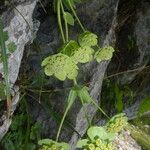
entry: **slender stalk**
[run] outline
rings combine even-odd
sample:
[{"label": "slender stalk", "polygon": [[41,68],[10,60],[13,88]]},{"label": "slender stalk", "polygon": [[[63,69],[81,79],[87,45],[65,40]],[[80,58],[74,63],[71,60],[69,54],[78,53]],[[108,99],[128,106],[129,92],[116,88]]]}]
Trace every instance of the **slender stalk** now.
[{"label": "slender stalk", "polygon": [[99,107],[99,106],[92,98],[91,100],[92,102],[100,111],[101,112],[109,119],[111,118]]},{"label": "slender stalk", "polygon": [[66,36],[66,42],[68,42],[69,37],[68,30],[68,26],[67,21],[65,15],[64,6],[63,8],[62,0],[61,3],[61,7],[62,11],[65,24]]},{"label": "slender stalk", "polygon": [[7,52],[4,38],[3,25],[1,19],[0,20],[0,39],[1,53],[2,55],[3,69],[5,82],[6,86],[6,90],[7,104],[7,108],[8,116],[10,115],[11,101],[10,86],[9,76],[8,69],[8,63]]},{"label": "slender stalk", "polygon": [[31,127],[31,119],[29,115],[28,109],[28,105],[25,99],[23,100],[24,102],[24,104],[26,108],[27,118],[27,126],[25,138],[24,150],[27,150],[29,145],[28,146],[29,142],[29,139]]},{"label": "slender stalk", "polygon": [[47,14],[47,13],[46,9],[45,9],[43,4],[41,0],[39,0],[39,2],[42,8],[46,14]]},{"label": "slender stalk", "polygon": [[76,79],[73,80],[75,86],[76,84],[77,86],[77,82]]},{"label": "slender stalk", "polygon": [[80,21],[80,20],[77,15],[75,11],[70,2],[70,0],[68,0],[68,2],[72,12],[77,20],[80,26],[84,33],[86,31],[81,22]]},{"label": "slender stalk", "polygon": [[86,110],[82,99],[80,98],[83,108],[84,113],[88,123],[89,127],[91,126],[91,123],[88,116],[87,110]]},{"label": "slender stalk", "polygon": [[57,15],[58,23],[61,34],[64,44],[65,42],[65,37],[63,31],[61,20],[61,16],[60,9],[61,1],[59,0],[57,2]]},{"label": "slender stalk", "polygon": [[66,109],[60,124],[57,134],[56,138],[56,142],[58,142],[58,141],[62,127],[64,121],[70,108],[70,105],[68,105]]}]

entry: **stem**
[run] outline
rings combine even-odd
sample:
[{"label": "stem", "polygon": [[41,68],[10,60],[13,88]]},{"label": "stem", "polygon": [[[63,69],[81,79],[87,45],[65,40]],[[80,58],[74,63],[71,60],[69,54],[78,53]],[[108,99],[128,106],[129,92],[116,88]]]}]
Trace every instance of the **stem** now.
[{"label": "stem", "polygon": [[70,2],[70,0],[68,0],[68,2],[72,12],[77,20],[80,26],[84,33],[86,31],[79,19],[75,11]]},{"label": "stem", "polygon": [[99,106],[92,98],[91,100],[92,102],[100,111],[101,112],[109,119],[111,118],[99,107]]},{"label": "stem", "polygon": [[29,139],[30,132],[31,128],[31,121],[28,110],[28,105],[25,99],[23,100],[24,102],[24,104],[26,108],[27,118],[27,126],[25,138],[24,150],[27,150],[28,149]]},{"label": "stem", "polygon": [[8,69],[8,63],[7,52],[4,38],[3,25],[1,19],[0,22],[0,39],[1,53],[2,55],[3,69],[5,82],[6,86],[6,90],[7,104],[7,108],[8,118],[10,114],[11,103],[11,99],[10,88],[9,76]]},{"label": "stem", "polygon": [[61,34],[64,44],[65,42],[65,37],[63,31],[61,20],[60,7],[61,3],[60,0],[58,0],[57,3],[57,15],[58,23]]},{"label": "stem", "polygon": [[68,105],[66,109],[60,124],[57,134],[56,138],[56,142],[58,142],[58,141],[62,127],[63,124],[67,114],[70,108],[70,105]]},{"label": "stem", "polygon": [[68,42],[69,37],[68,30],[68,26],[67,21],[65,17],[65,13],[64,8],[61,0],[61,7],[62,11],[65,24],[66,36],[66,42]]},{"label": "stem", "polygon": [[77,82],[76,79],[73,80],[75,86],[76,84],[77,86]]},{"label": "stem", "polygon": [[82,99],[80,98],[83,108],[84,114],[85,112],[85,116],[87,120],[89,127],[91,126],[91,123],[88,116],[87,110],[86,110]]}]

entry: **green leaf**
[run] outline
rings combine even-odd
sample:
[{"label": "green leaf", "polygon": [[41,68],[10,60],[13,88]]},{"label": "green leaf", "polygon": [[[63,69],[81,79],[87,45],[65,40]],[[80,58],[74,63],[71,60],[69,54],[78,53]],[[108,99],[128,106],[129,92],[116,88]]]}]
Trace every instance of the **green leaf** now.
[{"label": "green leaf", "polygon": [[10,42],[7,46],[9,52],[12,53],[16,50],[17,47],[16,46],[14,42]]},{"label": "green leaf", "polygon": [[78,148],[82,148],[87,145],[89,140],[87,139],[81,139],[83,140],[78,140],[76,147]]},{"label": "green leaf", "polygon": [[81,88],[78,90],[78,95],[82,102],[85,103],[90,103],[91,101],[91,97],[88,91],[88,88],[85,86]]},{"label": "green leaf", "polygon": [[98,36],[95,34],[88,31],[85,32],[78,37],[79,44],[83,47],[86,46],[90,46],[88,47],[93,46],[97,45],[98,41],[97,38],[98,40]]},{"label": "green leaf", "polygon": [[118,112],[122,112],[123,110],[123,105],[124,107],[123,102],[123,91],[119,89],[118,85],[116,83],[115,87],[115,91],[116,101],[116,105],[115,106]]},{"label": "green leaf", "polygon": [[96,62],[100,62],[106,60],[110,60],[112,58],[114,50],[114,48],[110,46],[105,46],[107,47],[101,48],[96,52],[94,58],[98,61]]},{"label": "green leaf", "polygon": [[62,143],[57,143],[56,145],[64,149],[65,150],[71,150],[71,148],[69,144],[64,142],[60,142]]},{"label": "green leaf", "polygon": [[64,14],[64,18],[65,18],[68,24],[74,26],[74,19],[72,15],[68,12],[65,12]]},{"label": "green leaf", "polygon": [[69,109],[70,109],[70,108],[74,102],[77,96],[77,94],[76,90],[72,89],[71,89],[69,93],[68,100],[67,101]]},{"label": "green leaf", "polygon": [[0,98],[1,100],[6,99],[5,89],[5,85],[2,83],[0,83]]},{"label": "green leaf", "polygon": [[93,141],[94,141],[96,137],[99,137],[101,139],[105,139],[103,140],[107,139],[106,136],[107,138],[107,133],[105,129],[102,127],[92,126],[94,127],[90,127],[87,132],[88,137]]},{"label": "green leaf", "polygon": [[41,139],[43,140],[39,140],[38,143],[40,146],[45,145],[51,145],[52,143],[56,144],[56,142],[50,139]]},{"label": "green leaf", "polygon": [[94,49],[90,48],[92,47],[86,46],[84,46],[79,48],[75,51],[74,52],[71,57],[76,64],[79,63],[85,63],[89,62],[93,60],[93,57]]},{"label": "green leaf", "polygon": [[[72,5],[73,8],[76,8],[74,0],[63,0],[63,3],[67,9],[70,10],[70,5],[69,5],[69,2],[70,2],[70,4]],[[68,2],[68,1],[70,1]]]},{"label": "green leaf", "polygon": [[62,53],[68,55],[66,56],[71,56],[73,52],[77,50],[79,47],[78,43],[76,41],[70,40],[70,41],[66,43],[61,47],[59,51]]},{"label": "green leaf", "polygon": [[144,99],[143,100],[140,105],[138,110],[138,114],[142,115],[144,113],[148,111],[150,111],[150,97]]},{"label": "green leaf", "polygon": [[56,54],[55,54],[48,57],[43,60],[42,65],[44,68],[45,74],[48,76],[54,75],[57,78],[62,81],[63,81],[67,78],[71,80],[73,80],[77,77],[78,73],[78,68],[77,66],[70,57],[64,54],[60,53]]},{"label": "green leaf", "polygon": [[4,31],[3,34],[4,41],[7,41],[9,39],[8,32],[6,31]]}]

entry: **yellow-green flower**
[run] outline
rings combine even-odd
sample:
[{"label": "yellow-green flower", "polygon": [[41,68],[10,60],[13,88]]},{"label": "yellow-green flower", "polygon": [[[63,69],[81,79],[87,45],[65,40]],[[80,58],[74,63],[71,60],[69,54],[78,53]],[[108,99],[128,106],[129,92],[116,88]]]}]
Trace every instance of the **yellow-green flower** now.
[{"label": "yellow-green flower", "polygon": [[93,46],[97,45],[98,42],[97,37],[98,39],[97,35],[88,31],[85,32],[79,36],[78,41],[81,47],[82,46]]},{"label": "yellow-green flower", "polygon": [[88,145],[89,150],[95,150],[95,145],[91,143]]},{"label": "yellow-green flower", "polygon": [[78,68],[76,64],[74,63],[70,57],[64,54],[60,53],[56,54],[55,54],[48,57],[43,60],[42,65],[44,67],[44,71],[47,76],[51,76],[53,75],[60,80],[63,81],[67,78],[72,80],[76,78],[78,74]]},{"label": "yellow-green flower", "polygon": [[107,123],[106,128],[107,131],[113,133],[117,133],[121,131],[126,125],[127,124],[127,120],[128,120],[124,113],[122,113],[117,115],[116,115]]},{"label": "yellow-green flower", "polygon": [[112,58],[113,54],[114,50],[115,51],[113,47],[109,46],[106,47],[102,48],[101,48],[95,53],[94,58],[98,61],[96,62],[100,62],[104,60],[108,60]]}]

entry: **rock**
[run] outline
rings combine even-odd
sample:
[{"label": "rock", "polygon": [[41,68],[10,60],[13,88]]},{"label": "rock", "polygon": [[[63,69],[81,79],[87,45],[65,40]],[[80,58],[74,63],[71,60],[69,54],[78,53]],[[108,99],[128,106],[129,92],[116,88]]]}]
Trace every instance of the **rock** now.
[{"label": "rock", "polygon": [[[17,47],[15,52],[12,53],[8,60],[9,72],[9,76],[13,91],[17,91],[16,92],[13,96],[12,101],[11,116],[12,116],[14,112],[19,101],[19,92],[18,87],[15,87],[14,85],[17,79],[20,67],[21,61],[23,56],[24,48],[27,43],[32,41],[33,37],[33,33],[32,31],[33,27],[33,23],[32,16],[36,3],[36,0],[28,1],[18,1],[16,0],[12,5],[9,3],[3,3],[3,5],[0,5],[1,12],[0,10],[2,20],[4,24],[4,30],[8,32],[9,38],[9,40],[14,42],[16,46]],[[1,119],[3,121],[3,125],[1,126],[0,127],[0,140],[5,135],[8,130],[11,123],[11,118],[6,118],[5,114],[4,114]],[[3,66],[1,62],[0,64],[0,72],[2,75],[3,71]],[[9,7],[12,6],[12,8]]]}]

